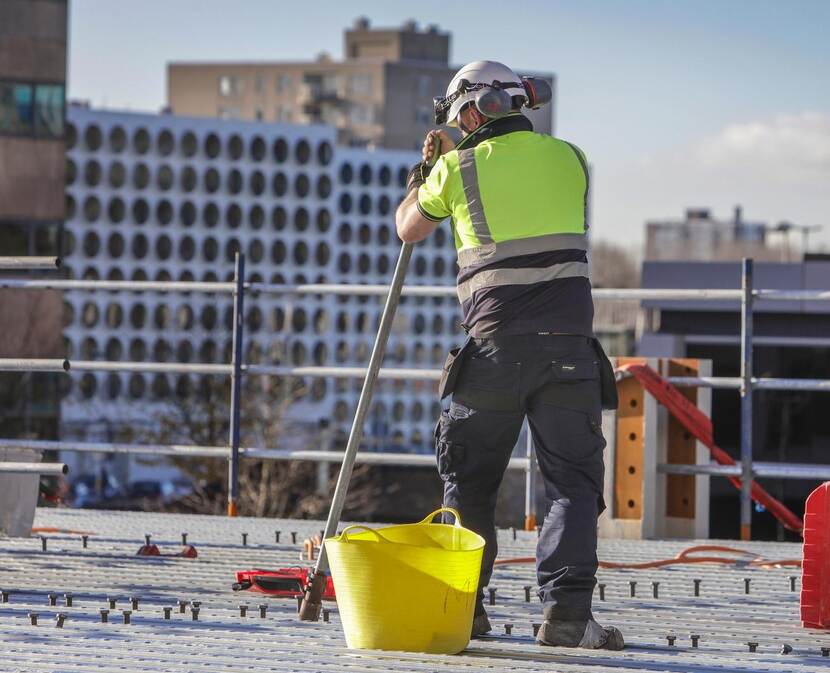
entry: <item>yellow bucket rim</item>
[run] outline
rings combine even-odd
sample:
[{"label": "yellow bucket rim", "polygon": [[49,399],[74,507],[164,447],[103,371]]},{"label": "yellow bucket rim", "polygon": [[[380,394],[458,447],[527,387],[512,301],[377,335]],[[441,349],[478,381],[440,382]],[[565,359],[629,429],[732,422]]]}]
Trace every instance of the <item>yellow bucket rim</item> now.
[{"label": "yellow bucket rim", "polygon": [[[440,507],[415,524],[397,524],[401,526],[421,526],[430,525],[447,526],[464,530],[472,534],[480,541],[480,545],[472,549],[458,550],[445,550],[457,553],[475,553],[487,543],[482,536],[468,529],[463,529],[460,515],[457,510],[447,507]],[[420,545],[403,542],[391,542],[377,530],[362,524],[355,524],[347,527],[338,535],[325,540],[343,543],[359,544],[368,541],[349,539],[348,533],[355,530],[361,530],[373,534],[379,542],[422,549]],[[437,515],[444,512],[451,513],[455,518],[455,524],[432,523],[432,519]]]}]

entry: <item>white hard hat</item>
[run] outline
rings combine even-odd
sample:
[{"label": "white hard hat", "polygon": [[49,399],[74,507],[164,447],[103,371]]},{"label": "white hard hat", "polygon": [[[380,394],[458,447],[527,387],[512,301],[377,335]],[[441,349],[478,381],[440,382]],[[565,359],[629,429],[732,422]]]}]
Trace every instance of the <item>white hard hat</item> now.
[{"label": "white hard hat", "polygon": [[474,89],[466,90],[469,85],[482,85],[491,86],[495,83],[504,84],[502,88],[511,98],[519,96],[525,104],[528,100],[527,94],[522,84],[522,79],[509,67],[501,63],[493,61],[475,61],[464,66],[454,75],[447,88],[446,99],[454,97],[446,115],[446,124],[456,127],[458,114],[464,106],[476,99],[478,92]]}]

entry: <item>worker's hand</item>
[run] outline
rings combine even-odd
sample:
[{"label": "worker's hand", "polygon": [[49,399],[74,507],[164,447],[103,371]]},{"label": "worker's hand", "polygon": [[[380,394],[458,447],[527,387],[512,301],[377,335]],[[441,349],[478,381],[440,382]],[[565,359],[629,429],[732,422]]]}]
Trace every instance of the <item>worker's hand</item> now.
[{"label": "worker's hand", "polygon": [[[455,143],[447,132],[442,129],[429,131],[425,138],[422,151],[422,157],[424,162],[431,165],[439,156],[448,152],[455,148]],[[437,154],[433,160],[433,155],[436,149],[436,145],[438,145]]]}]

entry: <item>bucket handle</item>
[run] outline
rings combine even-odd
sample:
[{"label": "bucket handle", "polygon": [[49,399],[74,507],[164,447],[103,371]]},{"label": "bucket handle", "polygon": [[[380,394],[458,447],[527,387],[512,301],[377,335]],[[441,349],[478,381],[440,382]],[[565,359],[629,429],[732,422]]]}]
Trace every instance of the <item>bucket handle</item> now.
[{"label": "bucket handle", "polygon": [[456,510],[449,507],[442,507],[437,509],[420,521],[418,525],[426,525],[430,524],[435,516],[441,513],[450,513],[454,516],[455,520],[454,526],[459,528],[462,527],[460,513]]},{"label": "bucket handle", "polygon": [[355,524],[347,527],[342,531],[339,537],[340,541],[345,542],[349,542],[348,534],[350,531],[357,530],[361,530],[372,533],[376,537],[379,542],[387,542],[389,541],[377,531],[365,525]]}]

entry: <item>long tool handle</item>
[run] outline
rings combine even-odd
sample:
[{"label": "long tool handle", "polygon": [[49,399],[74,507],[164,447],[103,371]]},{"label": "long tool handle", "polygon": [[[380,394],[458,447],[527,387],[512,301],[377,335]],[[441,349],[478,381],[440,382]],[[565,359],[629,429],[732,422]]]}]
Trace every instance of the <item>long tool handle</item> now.
[{"label": "long tool handle", "polygon": [[[325,527],[324,538],[332,537],[335,533],[341,517],[357,452],[363,436],[363,428],[395,315],[400,299],[403,284],[413,249],[413,243],[403,243],[382,314],[380,324],[371,355],[365,380],[362,388]],[[299,612],[299,618],[303,621],[318,621],[322,605],[322,596],[326,583],[325,571],[329,568],[324,540],[316,564],[312,580],[307,587]]]}]

